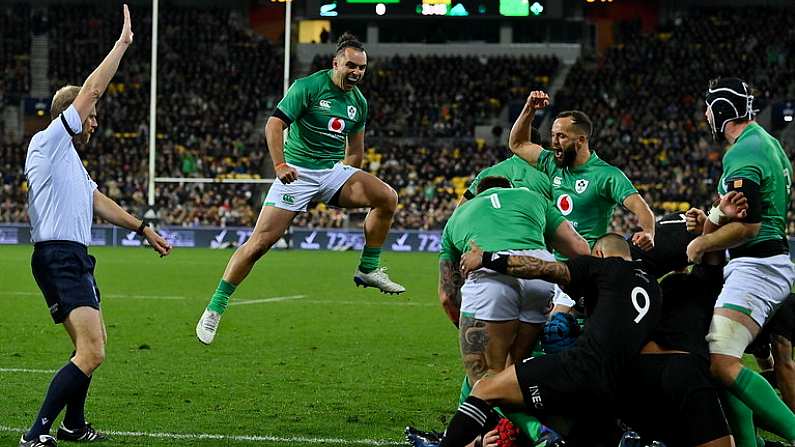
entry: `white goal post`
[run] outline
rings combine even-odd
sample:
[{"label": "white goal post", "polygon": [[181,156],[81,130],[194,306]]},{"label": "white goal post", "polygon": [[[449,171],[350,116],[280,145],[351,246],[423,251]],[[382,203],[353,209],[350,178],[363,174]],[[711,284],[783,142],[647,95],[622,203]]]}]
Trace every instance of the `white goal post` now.
[{"label": "white goal post", "polygon": [[[156,177],[156,145],[157,121],[156,117],[157,103],[157,70],[158,24],[159,20],[158,16],[159,0],[152,0],[152,25],[150,87],[149,130],[149,144],[148,153],[149,157],[148,172],[148,205],[151,209],[155,203],[156,183],[195,183],[218,184],[222,183],[229,184],[272,184],[275,179],[239,178],[194,178],[172,177]],[[285,95],[289,86],[291,30],[291,1],[287,0],[285,6],[284,70],[283,95]]]}]

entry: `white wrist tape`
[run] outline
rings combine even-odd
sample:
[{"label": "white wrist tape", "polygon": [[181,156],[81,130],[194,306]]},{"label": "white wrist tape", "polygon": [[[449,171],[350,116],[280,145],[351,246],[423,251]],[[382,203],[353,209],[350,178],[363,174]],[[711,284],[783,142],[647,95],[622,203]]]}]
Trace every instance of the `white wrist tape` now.
[{"label": "white wrist tape", "polygon": [[718,206],[713,206],[708,214],[708,218],[713,224],[717,225],[722,224],[720,223],[722,218],[726,217],[725,213],[722,212]]}]

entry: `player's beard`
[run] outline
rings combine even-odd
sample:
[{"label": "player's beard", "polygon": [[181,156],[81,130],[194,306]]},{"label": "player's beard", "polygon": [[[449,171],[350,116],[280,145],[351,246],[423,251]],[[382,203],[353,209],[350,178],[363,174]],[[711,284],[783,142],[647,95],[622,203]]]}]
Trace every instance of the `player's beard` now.
[{"label": "player's beard", "polygon": [[558,167],[563,168],[572,167],[577,155],[577,151],[576,146],[573,142],[570,146],[559,148],[562,152],[562,158],[555,157],[555,162]]}]

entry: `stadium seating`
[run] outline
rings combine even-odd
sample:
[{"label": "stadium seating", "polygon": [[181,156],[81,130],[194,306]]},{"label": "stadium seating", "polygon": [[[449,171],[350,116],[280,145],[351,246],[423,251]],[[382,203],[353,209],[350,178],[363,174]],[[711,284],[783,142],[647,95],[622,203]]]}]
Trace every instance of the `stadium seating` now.
[{"label": "stadium seating", "polygon": [[[594,141],[596,150],[604,157],[623,169],[641,190],[657,214],[687,209],[691,206],[703,207],[712,202],[721,170],[722,149],[714,142],[704,116],[703,99],[709,80],[721,76],[738,76],[752,83],[756,89],[757,107],[763,107],[770,100],[795,95],[795,83],[790,75],[795,67],[795,54],[786,54],[795,42],[795,32],[786,25],[786,17],[773,11],[751,9],[737,15],[735,11],[704,11],[676,19],[653,34],[641,34],[637,27],[625,26],[619,41],[600,58],[581,58],[569,73],[564,88],[554,100],[559,110],[576,108],[588,111],[595,123]],[[747,39],[726,39],[741,28]]]},{"label": "stadium seating", "polygon": [[[18,105],[21,97],[27,95],[30,89],[30,79],[29,68],[31,33],[30,7],[26,4],[0,5],[0,61],[2,61],[2,74],[0,74],[0,112],[7,105]],[[24,181],[23,167],[26,153],[20,147],[22,143],[6,136],[5,121],[0,118],[0,222],[24,222],[28,220],[25,204],[27,199],[26,191],[23,187]]]},{"label": "stadium seating", "polygon": [[[377,176],[393,187],[399,194],[398,211],[394,219],[393,228],[402,229],[442,229],[464,191],[471,174],[497,162],[508,155],[507,147],[497,148],[474,144],[445,145],[441,144],[413,145],[387,143],[375,148],[368,149],[365,154],[363,169]],[[300,216],[295,220],[298,226],[319,227],[330,222],[345,222],[347,218],[347,211],[330,210],[333,217],[329,217],[327,207],[320,205],[307,214]]]},{"label": "stadium seating", "polygon": [[[264,105],[281,91],[281,58],[277,49],[242,25],[241,18],[228,10],[216,9],[203,10],[174,8],[161,11],[158,64],[158,131],[157,175],[167,177],[259,177],[266,152],[263,140],[255,125]],[[92,156],[86,157],[88,170],[103,189],[116,191],[114,199],[133,210],[140,210],[146,203],[148,160],[149,88],[150,52],[148,10],[133,8],[132,15],[144,18],[135,23],[135,42],[122,61],[119,72],[99,106],[99,129],[90,149]],[[50,76],[53,90],[68,83],[80,82],[101,59],[116,37],[120,19],[116,9],[50,7],[51,22],[70,26],[55,26],[51,33]],[[259,196],[253,186],[226,187],[193,185],[184,187],[177,185],[159,185],[158,203],[165,223],[175,225],[254,225]],[[234,218],[220,210],[234,203]]]},{"label": "stadium seating", "polygon": [[0,5],[0,59],[2,66],[2,72],[0,72],[0,109],[7,104],[18,104],[19,98],[30,90],[30,78],[29,67],[31,36],[31,14],[29,5],[25,4]]},{"label": "stadium seating", "polygon": [[27,222],[28,220],[26,209],[26,204],[27,198],[24,186],[24,176],[22,166],[24,166],[25,156],[25,152],[18,145],[11,142],[2,141],[0,145],[0,182],[0,223],[17,222]]},{"label": "stadium seating", "polygon": [[[703,115],[703,93],[710,78],[732,75],[739,76],[754,84],[761,108],[770,100],[795,96],[795,83],[789,74],[795,71],[795,55],[788,53],[795,43],[795,31],[786,25],[786,16],[764,9],[756,9],[740,16],[730,11],[702,11],[676,19],[653,34],[643,34],[632,24],[622,27],[617,43],[600,58],[582,57],[568,75],[564,87],[554,99],[555,110],[580,109],[590,114],[595,123],[594,148],[600,155],[622,169],[637,186],[657,215],[709,205],[715,197],[716,182],[721,172],[722,149],[714,142]],[[617,210],[610,230],[627,232],[636,225],[636,219]],[[399,190],[404,213],[426,209],[410,190]],[[749,35],[748,39],[720,39],[738,29]],[[534,86],[531,82],[527,88],[511,89],[514,96],[520,97]],[[406,222],[413,229],[415,219],[397,216],[396,225]],[[794,216],[790,211],[789,230],[795,230]],[[413,66],[397,59],[396,67]],[[427,218],[432,228],[437,224],[431,214]],[[716,51],[703,51],[710,46],[716,46]],[[554,67],[552,63],[540,67]]]},{"label": "stadium seating", "polygon": [[[559,66],[559,60],[554,57],[473,57],[451,56],[405,57],[395,56],[391,58],[374,58],[368,61],[368,70],[361,88],[370,105],[366,136],[413,137],[473,137],[475,124],[495,118],[509,101],[519,98],[530,89],[547,89]],[[314,58],[312,71],[329,67],[332,56]]]},{"label": "stadium seating", "polygon": [[[789,53],[795,42],[795,31],[784,25],[787,17],[759,8],[740,16],[726,11],[703,11],[674,19],[649,35],[630,24],[621,26],[616,42],[602,57],[583,57],[575,64],[554,101],[555,110],[577,108],[589,112],[595,123],[593,144],[599,155],[625,170],[657,214],[708,204],[713,199],[722,150],[714,143],[703,117],[703,92],[709,78],[733,73],[754,82],[760,103],[795,94],[795,56]],[[392,185],[401,195],[395,228],[440,229],[455,206],[471,174],[510,155],[505,147],[485,146],[474,139],[474,123],[492,121],[511,100],[521,100],[530,88],[547,88],[560,67],[558,59],[542,57],[396,57],[371,59],[362,88],[370,104],[364,168]],[[161,18],[158,96],[158,175],[170,177],[257,177],[269,162],[261,131],[261,124],[280,96],[282,71],[280,50],[252,32],[231,11],[170,8]],[[149,93],[148,12],[134,8],[136,39],[99,108],[100,127],[92,142],[86,166],[103,191],[137,213],[145,206]],[[115,9],[50,6],[50,66],[51,89],[83,80],[115,39],[120,19]],[[156,192],[164,223],[175,225],[254,225],[263,190],[255,185],[160,184]],[[0,222],[26,221],[22,143],[5,141],[0,145],[2,188],[0,195]],[[29,12],[9,8],[0,17],[4,30],[13,28],[18,39],[4,40],[1,53],[24,61]],[[310,227],[343,227],[352,222],[349,213],[320,206],[297,218],[296,225]],[[27,64],[15,64],[18,71],[6,69],[0,91],[24,93],[29,86]],[[635,224],[632,217],[616,213],[612,230],[627,231]],[[313,61],[312,70],[329,66],[330,55]],[[720,39],[741,27],[747,39]],[[202,32],[186,34],[180,30],[190,23]],[[795,219],[790,215],[790,230],[795,230]]]}]

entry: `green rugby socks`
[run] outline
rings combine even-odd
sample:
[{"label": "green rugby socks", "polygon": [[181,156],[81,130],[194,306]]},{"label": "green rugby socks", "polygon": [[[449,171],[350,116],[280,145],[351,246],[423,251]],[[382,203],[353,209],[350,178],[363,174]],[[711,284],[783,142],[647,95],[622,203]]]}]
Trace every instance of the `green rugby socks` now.
[{"label": "green rugby socks", "polygon": [[222,279],[212,296],[210,302],[207,307],[210,310],[218,313],[222,315],[228,306],[229,298],[236,288],[236,286]]},{"label": "green rugby socks", "polygon": [[762,376],[744,366],[730,388],[731,393],[743,402],[764,425],[770,428],[772,432],[790,441],[795,440],[795,416],[779,397],[775,391]]},{"label": "green rugby socks", "polygon": [[753,420],[753,412],[737,397],[730,390],[725,390],[722,394],[722,401],[725,415],[728,422],[737,447],[757,447],[757,441],[756,432]]},{"label": "green rugby socks", "polygon": [[358,267],[361,272],[365,273],[369,273],[375,270],[379,267],[380,263],[381,247],[369,247],[365,246],[362,251],[360,262]]}]

